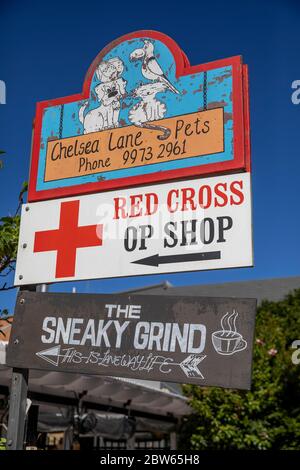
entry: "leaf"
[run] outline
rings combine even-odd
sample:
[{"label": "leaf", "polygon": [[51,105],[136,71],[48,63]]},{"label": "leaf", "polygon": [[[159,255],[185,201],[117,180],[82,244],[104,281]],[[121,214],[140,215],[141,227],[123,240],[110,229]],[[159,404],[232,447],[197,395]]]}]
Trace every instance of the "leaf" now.
[{"label": "leaf", "polygon": [[23,196],[28,190],[28,182],[26,181],[24,182],[23,182],[21,190],[19,194],[19,202],[23,202]]},{"label": "leaf", "polygon": [[12,217],[7,216],[0,219],[0,273],[4,271],[12,265],[15,261],[17,253],[18,242],[20,221],[20,217],[21,216],[17,215]]}]

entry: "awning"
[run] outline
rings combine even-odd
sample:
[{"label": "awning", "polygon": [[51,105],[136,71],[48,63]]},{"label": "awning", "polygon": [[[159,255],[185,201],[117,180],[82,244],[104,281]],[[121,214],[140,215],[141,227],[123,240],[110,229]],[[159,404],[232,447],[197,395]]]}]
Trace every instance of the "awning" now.
[{"label": "awning", "polygon": [[[69,405],[81,394],[84,394],[84,403],[88,408],[100,411],[110,411],[127,414],[129,410],[137,416],[151,418],[151,416],[169,421],[172,417],[177,419],[191,412],[186,399],[181,394],[171,390],[164,384],[160,382],[134,380],[111,377],[107,377],[60,372],[31,370],[29,376],[29,392],[32,399],[36,402],[44,402]],[[0,391],[10,386],[12,370],[5,365],[5,348],[7,343],[0,341]]]}]

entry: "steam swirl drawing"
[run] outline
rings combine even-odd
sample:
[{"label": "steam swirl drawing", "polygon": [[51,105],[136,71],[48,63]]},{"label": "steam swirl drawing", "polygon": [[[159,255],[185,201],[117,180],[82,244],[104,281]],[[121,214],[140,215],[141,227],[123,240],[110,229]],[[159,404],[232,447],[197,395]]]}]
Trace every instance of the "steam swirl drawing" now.
[{"label": "steam swirl drawing", "polygon": [[243,339],[242,335],[237,332],[236,321],[238,316],[238,312],[234,309],[232,313],[228,312],[222,317],[221,322],[221,330],[212,333],[212,343],[217,353],[223,355],[231,355],[237,352],[243,351],[247,346],[247,341]]}]

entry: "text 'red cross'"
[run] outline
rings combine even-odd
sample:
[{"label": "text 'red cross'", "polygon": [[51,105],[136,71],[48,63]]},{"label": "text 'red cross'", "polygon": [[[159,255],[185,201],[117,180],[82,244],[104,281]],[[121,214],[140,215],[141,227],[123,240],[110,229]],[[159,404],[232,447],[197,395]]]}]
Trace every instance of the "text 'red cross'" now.
[{"label": "text 'red cross'", "polygon": [[57,251],[55,278],[71,277],[75,275],[76,253],[77,248],[89,247],[102,245],[102,241],[103,225],[78,226],[79,206],[79,200],[60,203],[61,204],[59,228],[55,230],[40,231],[35,233],[34,252]]}]

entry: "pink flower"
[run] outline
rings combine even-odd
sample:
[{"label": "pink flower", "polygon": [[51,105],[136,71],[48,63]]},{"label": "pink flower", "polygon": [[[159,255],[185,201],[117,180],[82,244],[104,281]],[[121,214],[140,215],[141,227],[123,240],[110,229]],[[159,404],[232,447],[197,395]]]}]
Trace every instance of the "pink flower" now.
[{"label": "pink flower", "polygon": [[278,351],[276,349],[272,348],[268,351],[268,354],[271,356],[276,356],[276,355]]},{"label": "pink flower", "polygon": [[265,344],[263,340],[259,339],[256,339],[256,343],[260,345],[264,345]]}]

